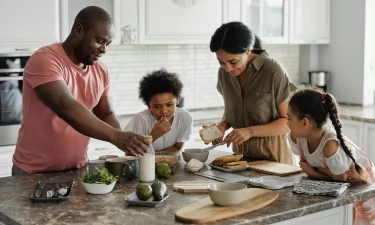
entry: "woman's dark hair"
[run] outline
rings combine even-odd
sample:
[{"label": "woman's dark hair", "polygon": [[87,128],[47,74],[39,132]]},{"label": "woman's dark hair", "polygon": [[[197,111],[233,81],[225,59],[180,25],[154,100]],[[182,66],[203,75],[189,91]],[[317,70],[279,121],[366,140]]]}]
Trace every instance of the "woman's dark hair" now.
[{"label": "woman's dark hair", "polygon": [[259,55],[264,51],[263,46],[262,40],[256,35],[255,36],[255,41],[252,49],[251,52],[255,54]]},{"label": "woman's dark hair", "polygon": [[247,27],[247,26],[240,22],[230,22],[221,25],[215,32],[211,38],[210,44],[210,48],[211,52],[215,52],[221,49],[229,53],[234,54],[241,54],[245,52],[249,49],[252,49],[254,44],[255,38],[253,31]]},{"label": "woman's dark hair", "polygon": [[183,85],[179,78],[179,75],[176,73],[167,72],[163,67],[162,69],[148,73],[140,80],[139,85],[139,98],[148,106],[151,98],[157,94],[167,93],[171,93],[179,100],[182,91]]},{"label": "woman's dark hair", "polygon": [[338,138],[343,149],[347,155],[351,158],[355,165],[355,169],[363,180],[369,183],[371,183],[370,177],[365,168],[357,163],[351,151],[344,140],[344,136],[342,132],[342,125],[339,117],[338,108],[338,104],[333,95],[326,93],[322,90],[313,86],[309,86],[297,92],[290,98],[289,105],[295,115],[300,119],[307,118],[315,122],[317,128],[321,129],[323,125],[327,123],[329,117],[335,129]]}]

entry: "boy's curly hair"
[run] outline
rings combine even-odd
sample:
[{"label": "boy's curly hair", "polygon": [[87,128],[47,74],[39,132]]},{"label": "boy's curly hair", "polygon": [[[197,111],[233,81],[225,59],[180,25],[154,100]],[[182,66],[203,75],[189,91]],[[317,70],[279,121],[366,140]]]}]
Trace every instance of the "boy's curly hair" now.
[{"label": "boy's curly hair", "polygon": [[164,67],[160,69],[149,73],[148,73],[140,80],[139,85],[139,98],[148,106],[151,98],[157,94],[168,93],[172,93],[179,101],[183,86],[183,85],[179,78],[179,75],[176,73],[167,72]]}]

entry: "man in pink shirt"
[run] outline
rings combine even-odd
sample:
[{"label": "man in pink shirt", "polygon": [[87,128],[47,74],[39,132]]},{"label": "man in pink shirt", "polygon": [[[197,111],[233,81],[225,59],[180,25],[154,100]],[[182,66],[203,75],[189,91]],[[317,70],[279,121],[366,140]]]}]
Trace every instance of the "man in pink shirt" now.
[{"label": "man in pink shirt", "polygon": [[12,175],[28,173],[39,173],[49,171],[59,171],[84,167],[87,161],[87,149],[90,137],[110,142],[128,154],[135,155],[143,154],[147,149],[147,140],[142,136],[129,132],[122,131],[118,120],[110,105],[109,99],[109,77],[107,68],[102,62],[98,61],[101,56],[106,53],[106,48],[111,42],[113,35],[113,21],[109,14],[99,7],[91,6],[80,11],[76,18],[70,34],[64,42],[42,47],[31,56],[24,70],[24,77],[22,121],[15,152],[13,156],[13,162]]}]

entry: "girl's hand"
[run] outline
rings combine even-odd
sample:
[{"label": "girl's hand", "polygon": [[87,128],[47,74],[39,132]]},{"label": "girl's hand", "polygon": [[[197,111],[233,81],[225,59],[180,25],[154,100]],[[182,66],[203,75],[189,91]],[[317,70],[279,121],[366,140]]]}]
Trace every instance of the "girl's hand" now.
[{"label": "girl's hand", "polygon": [[314,167],[311,166],[311,165],[304,161],[300,161],[299,163],[300,167],[303,171],[304,172],[307,174],[309,174],[310,171],[315,169],[314,168]]},{"label": "girl's hand", "polygon": [[239,145],[246,141],[252,137],[251,133],[249,130],[249,128],[240,128],[238,129],[234,129],[225,137],[224,142],[226,142],[228,147],[232,142],[238,145]]},{"label": "girl's hand", "polygon": [[339,181],[343,182],[348,181],[349,176],[350,178],[351,171],[349,170],[343,173],[344,174],[337,175],[333,175],[332,177],[335,181]]}]

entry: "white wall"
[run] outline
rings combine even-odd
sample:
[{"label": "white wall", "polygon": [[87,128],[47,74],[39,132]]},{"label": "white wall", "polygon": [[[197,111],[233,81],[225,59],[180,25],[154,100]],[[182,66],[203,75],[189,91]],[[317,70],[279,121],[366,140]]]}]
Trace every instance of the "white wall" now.
[{"label": "white wall", "polygon": [[339,102],[343,102],[361,104],[363,103],[364,66],[365,14],[365,0],[358,0],[354,1],[350,0],[332,0],[331,4],[331,36],[330,45],[319,45],[319,54],[318,59],[319,69],[326,70],[331,72],[331,93],[333,93]]},{"label": "white wall", "polygon": [[374,14],[375,8],[375,0],[366,0],[365,35],[365,44],[364,48],[365,50],[364,73],[363,104],[365,105],[375,104],[375,12]]},{"label": "white wall", "polygon": [[304,45],[300,47],[300,82],[308,82],[308,77],[307,72],[310,70],[326,70],[332,73],[331,79],[329,82],[329,91],[334,94],[338,101],[342,103],[351,103],[363,105],[375,105],[375,16],[373,13],[375,10],[375,1],[371,0],[361,0],[357,1],[345,0],[331,0],[331,39],[329,44],[325,45]]},{"label": "white wall", "polygon": [[[217,71],[219,67],[215,54],[211,53],[207,45],[123,45],[121,46],[111,46],[102,60],[105,62],[108,67],[111,78],[112,99],[115,112],[119,115],[123,115],[134,114],[145,108],[143,104],[138,98],[138,87],[139,81],[147,72],[159,69],[164,66],[167,70],[179,73],[184,84],[183,96],[185,97],[185,109],[194,109],[222,107],[223,103],[221,95],[216,91]],[[287,69],[294,83],[299,84],[299,45],[270,45],[265,47],[271,56],[280,62]]]}]

